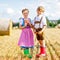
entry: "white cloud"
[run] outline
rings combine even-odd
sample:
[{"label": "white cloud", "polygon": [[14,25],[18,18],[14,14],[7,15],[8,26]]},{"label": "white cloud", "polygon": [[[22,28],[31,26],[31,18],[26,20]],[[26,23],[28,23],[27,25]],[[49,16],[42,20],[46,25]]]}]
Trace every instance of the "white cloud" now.
[{"label": "white cloud", "polygon": [[[32,0],[32,1],[30,1],[29,2],[24,0],[24,1],[20,1],[19,6],[16,7],[16,5],[14,5],[15,2],[13,2],[13,4],[11,5],[9,3],[11,3],[10,1],[8,4],[6,4],[4,3],[4,4],[3,3],[0,3],[0,18],[2,16],[3,17],[4,16],[5,17],[5,16],[7,17],[7,16],[12,17],[17,19],[19,17],[22,16],[22,14],[21,11],[23,8],[28,8],[30,10],[30,15],[29,15],[31,18],[34,18],[35,15],[36,15],[36,9],[39,5],[41,5],[45,7],[45,12],[46,14],[45,15],[48,16],[50,19],[55,19],[56,17],[58,19],[60,18],[60,0]],[[8,8],[8,7],[11,7],[11,8]],[[26,5],[25,3],[27,3]],[[19,2],[19,1],[16,1]],[[12,7],[14,7],[12,8]],[[18,5],[18,4],[17,5]],[[9,5],[10,5],[10,6]],[[13,5],[13,6],[12,5]],[[13,9],[14,8],[14,9]]]},{"label": "white cloud", "polygon": [[15,11],[11,8],[7,8],[7,13],[9,14],[13,14]]}]

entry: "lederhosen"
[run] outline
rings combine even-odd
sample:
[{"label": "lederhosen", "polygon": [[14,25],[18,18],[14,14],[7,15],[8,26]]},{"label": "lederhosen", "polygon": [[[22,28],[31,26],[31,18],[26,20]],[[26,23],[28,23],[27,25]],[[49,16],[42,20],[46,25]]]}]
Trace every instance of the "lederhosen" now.
[{"label": "lederhosen", "polygon": [[[37,28],[34,28],[35,32],[38,32],[42,30],[42,28],[40,28],[40,23],[41,25],[42,19],[44,17],[41,17],[40,21],[35,21],[34,24],[35,27],[35,24],[39,24],[39,28],[35,29]],[[40,34],[36,34],[37,40],[44,40],[43,33],[43,32]]]}]

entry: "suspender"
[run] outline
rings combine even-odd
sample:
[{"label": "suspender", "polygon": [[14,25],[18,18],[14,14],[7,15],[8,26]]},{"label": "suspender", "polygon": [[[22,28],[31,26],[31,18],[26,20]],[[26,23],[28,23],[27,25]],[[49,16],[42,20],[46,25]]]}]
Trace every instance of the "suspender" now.
[{"label": "suspender", "polygon": [[43,15],[40,20],[41,21],[35,21],[34,23],[34,27],[36,23],[37,25],[39,22],[39,27],[40,29],[40,25],[42,21],[43,17]]}]

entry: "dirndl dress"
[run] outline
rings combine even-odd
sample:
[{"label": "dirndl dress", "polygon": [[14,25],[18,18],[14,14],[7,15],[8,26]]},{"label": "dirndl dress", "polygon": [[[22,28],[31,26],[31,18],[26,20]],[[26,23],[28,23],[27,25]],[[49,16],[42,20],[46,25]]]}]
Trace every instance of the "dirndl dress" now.
[{"label": "dirndl dress", "polygon": [[[25,48],[32,48],[34,45],[33,33],[30,27],[30,26],[25,27],[27,28],[22,29],[22,32],[18,42],[18,46]],[[24,26],[24,19],[22,17],[23,24]]]}]

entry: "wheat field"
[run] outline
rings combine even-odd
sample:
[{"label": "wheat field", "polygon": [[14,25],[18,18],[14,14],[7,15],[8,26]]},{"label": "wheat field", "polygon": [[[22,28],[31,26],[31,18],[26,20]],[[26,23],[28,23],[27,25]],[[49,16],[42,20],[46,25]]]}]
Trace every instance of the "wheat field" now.
[{"label": "wheat field", "polygon": [[60,29],[50,28],[49,29],[47,28],[44,33],[44,35],[46,43],[46,53],[47,53],[45,57],[42,57],[42,55],[39,59],[35,57],[36,53],[38,53],[39,47],[37,47],[38,45],[38,40],[37,42],[35,34],[34,36],[34,43],[35,41],[34,49],[30,49],[34,51],[33,52],[32,55],[33,53],[33,58],[31,59],[23,57],[22,56],[21,52],[22,52],[20,48],[17,44],[19,39],[19,37],[21,33],[22,32],[18,29],[13,29],[12,33],[9,37],[8,35],[0,36],[0,60],[60,60]]}]

